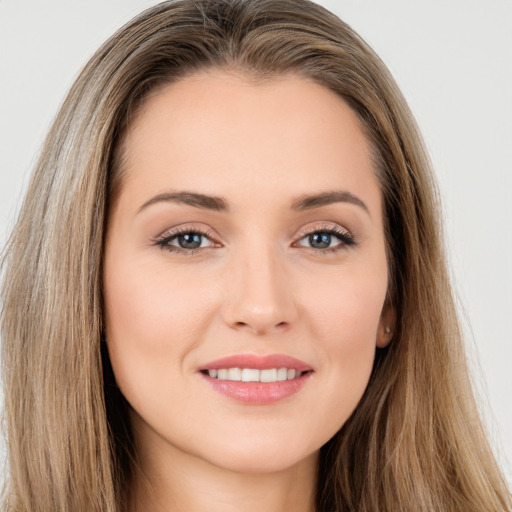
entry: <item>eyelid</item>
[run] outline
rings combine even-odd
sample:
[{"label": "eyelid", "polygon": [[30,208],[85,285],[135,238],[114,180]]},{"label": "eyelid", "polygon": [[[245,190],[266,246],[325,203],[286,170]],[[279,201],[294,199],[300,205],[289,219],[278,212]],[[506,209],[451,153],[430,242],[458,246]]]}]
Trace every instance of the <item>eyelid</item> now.
[{"label": "eyelid", "polygon": [[[211,249],[222,247],[222,243],[218,242],[218,238],[212,228],[207,228],[193,224],[186,224],[168,229],[152,240],[152,244],[173,253],[189,255]],[[293,247],[307,249],[317,254],[332,254],[343,249],[357,244],[356,240],[349,230],[336,223],[329,223],[323,220],[323,223],[314,225],[310,224],[299,231],[292,245]],[[300,245],[300,241],[309,235],[322,232],[332,235],[339,239],[340,243],[333,247],[322,248],[308,247],[304,245]],[[170,242],[178,237],[182,234],[188,234],[194,233],[208,239],[211,243],[209,247],[184,248],[177,245],[171,245]]]},{"label": "eyelid", "polygon": [[[209,249],[222,246],[217,237],[213,229],[201,227],[194,224],[185,224],[173,228],[169,228],[152,240],[152,245],[160,246],[164,250],[171,252],[185,254],[189,255],[199,251],[203,251]],[[175,245],[170,245],[170,241],[178,237],[182,234],[187,234],[190,233],[195,233],[209,240],[213,244],[208,247],[190,248],[186,249]]]},{"label": "eyelid", "polygon": [[[325,221],[320,225],[311,225],[301,229],[293,246],[308,249],[316,254],[332,255],[338,251],[352,247],[357,245],[357,241],[353,234],[346,228],[336,223],[326,223]],[[323,248],[317,248],[300,245],[300,242],[309,235],[315,233],[323,233],[321,232],[331,234],[340,240],[340,243],[333,247]]]},{"label": "eyelid", "polygon": [[336,223],[328,223],[324,221],[322,224],[310,225],[304,228],[299,231],[298,237],[301,238],[307,235],[318,232],[331,231],[346,235],[352,237],[351,233],[348,229],[343,227]]}]

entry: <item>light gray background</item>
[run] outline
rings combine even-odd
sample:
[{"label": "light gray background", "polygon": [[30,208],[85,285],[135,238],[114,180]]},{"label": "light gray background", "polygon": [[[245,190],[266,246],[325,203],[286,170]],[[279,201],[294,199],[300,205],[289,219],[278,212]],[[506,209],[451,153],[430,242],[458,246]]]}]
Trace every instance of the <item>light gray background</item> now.
[{"label": "light gray background", "polygon": [[[446,231],[452,270],[468,340],[468,348],[472,359],[476,385],[492,440],[508,479],[512,482],[512,367],[512,204],[512,0],[322,0],[322,4],[353,26],[374,48],[391,70],[408,100],[424,134],[439,180],[444,201]],[[144,8],[155,4],[155,0],[0,0],[0,243],[2,247],[13,223],[32,166],[44,135],[57,109],[78,71],[97,47],[116,29]]]}]

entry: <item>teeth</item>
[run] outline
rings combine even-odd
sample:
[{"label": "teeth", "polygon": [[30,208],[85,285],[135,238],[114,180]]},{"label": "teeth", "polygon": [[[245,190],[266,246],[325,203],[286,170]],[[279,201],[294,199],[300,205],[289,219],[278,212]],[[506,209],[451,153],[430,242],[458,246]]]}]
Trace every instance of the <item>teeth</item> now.
[{"label": "teeth", "polygon": [[242,372],[242,381],[245,382],[255,382],[260,381],[260,370],[254,369],[243,369]]},{"label": "teeth", "polygon": [[277,380],[279,381],[283,381],[287,380],[287,378],[288,370],[285,368],[281,368],[277,370]]},{"label": "teeth", "polygon": [[277,381],[277,370],[275,369],[263,369],[265,370],[261,370],[260,379],[261,382],[273,382]]},{"label": "teeth", "polygon": [[241,381],[242,379],[242,370],[239,368],[232,368],[227,371],[227,380],[236,381]]},{"label": "teeth", "polygon": [[282,381],[295,379],[300,377],[303,373],[292,369],[282,368],[264,369],[262,370],[246,368],[230,368],[228,369],[216,369],[208,370],[208,375],[213,378],[216,378],[220,380],[248,382],[265,382],[263,383]]}]

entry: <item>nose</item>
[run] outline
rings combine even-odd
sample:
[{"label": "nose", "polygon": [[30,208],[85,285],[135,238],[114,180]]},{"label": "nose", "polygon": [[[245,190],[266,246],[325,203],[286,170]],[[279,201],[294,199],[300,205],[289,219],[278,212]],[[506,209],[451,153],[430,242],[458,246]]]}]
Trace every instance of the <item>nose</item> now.
[{"label": "nose", "polygon": [[298,318],[297,309],[293,294],[293,283],[282,256],[281,259],[273,247],[260,248],[256,251],[244,251],[234,257],[226,274],[225,302],[223,309],[224,322],[232,328],[261,335],[287,330]]}]

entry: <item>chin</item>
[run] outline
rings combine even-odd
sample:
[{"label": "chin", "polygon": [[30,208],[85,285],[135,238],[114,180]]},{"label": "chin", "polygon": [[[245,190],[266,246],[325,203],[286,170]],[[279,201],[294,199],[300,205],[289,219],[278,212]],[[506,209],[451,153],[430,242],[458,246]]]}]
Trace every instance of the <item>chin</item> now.
[{"label": "chin", "polygon": [[241,440],[237,443],[230,440],[228,445],[223,446],[214,451],[210,451],[210,455],[203,458],[214,465],[235,473],[248,474],[265,474],[281,472],[303,464],[316,464],[320,448],[307,450],[307,441],[296,444],[287,443],[280,439],[271,439],[267,437],[261,441],[248,444],[247,439]]}]

